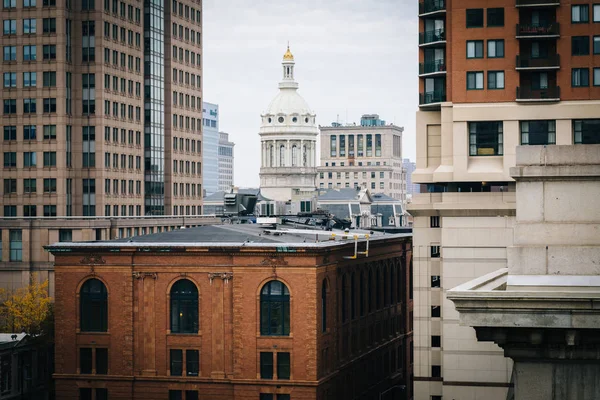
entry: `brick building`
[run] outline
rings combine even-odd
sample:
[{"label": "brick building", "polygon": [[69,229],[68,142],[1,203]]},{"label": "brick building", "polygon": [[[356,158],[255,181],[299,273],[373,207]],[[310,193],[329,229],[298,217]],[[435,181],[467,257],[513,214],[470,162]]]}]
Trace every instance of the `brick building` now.
[{"label": "brick building", "polygon": [[194,228],[105,242],[58,243],[47,248],[55,255],[56,297],[56,359],[55,371],[57,399],[258,399],[262,400],[311,399],[412,399],[412,340],[411,235],[377,234],[357,241],[359,253],[369,241],[368,256],[355,253],[355,239],[318,231],[310,234],[289,233],[284,235],[268,234],[257,225],[221,225]]}]

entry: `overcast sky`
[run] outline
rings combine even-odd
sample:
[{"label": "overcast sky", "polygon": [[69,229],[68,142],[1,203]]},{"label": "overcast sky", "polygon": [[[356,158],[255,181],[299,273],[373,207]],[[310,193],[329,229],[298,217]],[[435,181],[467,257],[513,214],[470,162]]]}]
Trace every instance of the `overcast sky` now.
[{"label": "overcast sky", "polygon": [[417,1],[410,0],[203,0],[204,101],[220,104],[220,130],[229,133],[231,140],[235,142],[235,184],[244,187],[259,186],[260,148],[259,129],[261,115],[278,92],[278,83],[281,79],[281,62],[288,40],[296,62],[296,79],[300,84],[299,92],[317,115],[317,124],[330,126],[331,122],[359,122],[362,113],[375,113],[388,122],[404,127],[404,157],[415,160],[415,116],[418,100],[418,36]]}]

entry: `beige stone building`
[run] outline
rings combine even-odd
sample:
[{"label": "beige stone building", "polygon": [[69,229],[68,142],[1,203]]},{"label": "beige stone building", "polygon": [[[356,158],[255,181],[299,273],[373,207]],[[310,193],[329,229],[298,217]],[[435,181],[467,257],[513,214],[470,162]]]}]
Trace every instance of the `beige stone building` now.
[{"label": "beige stone building", "polygon": [[[153,2],[147,8],[138,0],[101,1],[37,0],[6,0],[0,12],[3,20],[2,101],[2,151],[3,161],[0,211],[5,219],[0,222],[0,229],[9,236],[15,216],[18,224],[37,223],[37,218],[75,217],[125,217],[202,214],[202,1],[196,0]],[[94,225],[94,218],[77,223]],[[4,253],[1,262],[9,262],[8,253]],[[2,242],[9,244],[8,236]]]},{"label": "beige stone building", "polygon": [[331,126],[321,127],[321,164],[318,168],[318,184],[320,189],[363,187],[368,189],[373,193],[383,193],[406,204],[406,181],[402,163],[402,135],[404,128],[391,124],[387,124],[376,115],[363,115],[360,125],[343,125],[335,123]]},{"label": "beige stone building", "polygon": [[510,389],[513,366],[501,348],[492,343],[477,342],[474,329],[461,325],[454,304],[446,299],[447,290],[507,266],[507,248],[514,244],[516,204],[515,185],[509,170],[515,166],[516,148],[520,145],[584,145],[599,142],[600,71],[597,67],[599,29],[600,7],[589,2],[551,1],[450,1],[431,0],[419,3],[419,72],[420,98],[417,116],[417,167],[412,180],[421,184],[421,194],[415,194],[407,210],[414,216],[415,364],[415,399],[505,399]]},{"label": "beige stone building", "polygon": [[600,223],[600,144],[592,145],[520,146],[516,150],[516,167],[511,168],[510,173],[516,181],[516,219],[513,245],[507,248],[507,268],[502,268],[449,290],[447,295],[460,313],[460,324],[473,327],[479,341],[496,343],[503,348],[505,355],[514,360],[514,387],[509,394],[516,400],[576,399],[591,400],[600,398],[600,369],[599,358],[600,312],[597,305],[600,300],[600,280],[597,260],[600,256],[600,237],[597,233]]}]

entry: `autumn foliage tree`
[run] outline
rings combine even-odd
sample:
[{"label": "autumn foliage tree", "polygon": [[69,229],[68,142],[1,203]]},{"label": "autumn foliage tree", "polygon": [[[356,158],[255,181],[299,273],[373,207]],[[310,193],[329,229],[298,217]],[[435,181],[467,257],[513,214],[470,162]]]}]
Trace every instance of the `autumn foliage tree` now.
[{"label": "autumn foliage tree", "polygon": [[5,332],[24,332],[32,335],[49,334],[52,329],[52,301],[48,291],[48,280],[38,284],[34,276],[29,286],[15,290],[12,294],[8,294],[5,290],[0,291],[0,298],[4,299],[1,310],[3,323]]}]

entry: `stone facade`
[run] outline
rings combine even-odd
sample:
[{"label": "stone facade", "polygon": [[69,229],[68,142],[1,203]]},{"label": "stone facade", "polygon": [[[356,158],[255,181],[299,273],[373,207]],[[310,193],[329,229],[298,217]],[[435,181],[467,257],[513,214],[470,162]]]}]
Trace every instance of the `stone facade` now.
[{"label": "stone facade", "polygon": [[379,125],[353,125],[321,127],[321,161],[318,170],[318,183],[320,189],[363,187],[368,189],[373,193],[383,193],[406,204],[406,181],[403,168],[402,151],[402,136],[404,128],[391,124],[387,125],[376,116]]},{"label": "stone facade", "polygon": [[[486,400],[505,399],[511,387],[512,361],[505,358],[502,349],[492,343],[477,342],[474,332],[459,324],[455,305],[444,297],[447,290],[508,265],[508,248],[513,245],[517,196],[510,169],[515,166],[518,145],[563,145],[600,143],[598,114],[600,87],[578,81],[578,74],[593,76],[594,57],[591,52],[573,57],[577,41],[585,42],[600,33],[599,24],[572,22],[578,10],[576,2],[487,1],[427,1],[419,2],[419,74],[420,102],[416,117],[417,165],[412,177],[413,182],[421,184],[421,194],[415,194],[408,210],[414,217],[415,270],[415,392],[418,399],[429,400],[433,395],[448,398],[477,398],[485,390]],[[432,346],[431,336],[438,336],[441,345]],[[543,13],[546,22],[535,23],[538,14]]]},{"label": "stone facade", "polygon": [[595,399],[600,397],[600,387],[598,379],[598,342],[600,315],[595,305],[600,299],[600,283],[597,261],[600,255],[600,241],[596,231],[600,225],[600,145],[582,146],[521,146],[517,148],[517,164],[510,173],[517,182],[516,224],[514,228],[514,244],[507,248],[508,268],[500,269],[448,291],[448,298],[454,302],[459,313],[461,325],[474,326],[478,341],[494,342],[503,348],[504,354],[514,360],[514,399],[543,400]]},{"label": "stone facade", "polygon": [[294,198],[294,202],[303,201],[311,201],[315,196],[316,158],[317,138],[319,130],[316,124],[316,116],[310,109],[307,103],[297,92],[299,86],[295,79],[295,62],[289,47],[282,61],[283,78],[279,85],[280,92],[272,101],[265,112],[261,117],[261,126],[260,130],[261,148],[260,187],[264,196],[277,202],[276,214],[286,214],[294,196],[299,193],[306,193],[300,198]]},{"label": "stone facade", "polygon": [[[287,253],[278,252],[276,245],[231,244],[225,253],[208,244],[142,243],[63,244],[49,248],[56,258],[56,327],[57,331],[55,376],[57,399],[78,399],[78,388],[107,389],[110,399],[166,399],[170,390],[200,391],[200,398],[223,399],[258,399],[260,393],[289,394],[291,399],[394,399],[402,393],[412,399],[410,350],[412,346],[412,302],[410,284],[411,249],[410,236],[389,236],[372,241],[368,258],[347,259],[354,250],[354,244],[309,247],[301,243],[286,245]],[[274,280],[284,282],[290,293],[290,336],[264,336],[260,328],[260,293],[265,284]],[[191,281],[198,288],[199,320],[198,332],[193,334],[171,334],[169,320],[171,287],[182,278]],[[103,333],[81,332],[80,293],[82,285],[91,278],[103,281],[108,293],[108,330]],[[260,352],[290,352],[290,380],[261,379]],[[170,349],[199,349],[200,365],[198,376],[170,376]],[[80,373],[80,348],[108,348],[108,365],[107,375]]]}]

